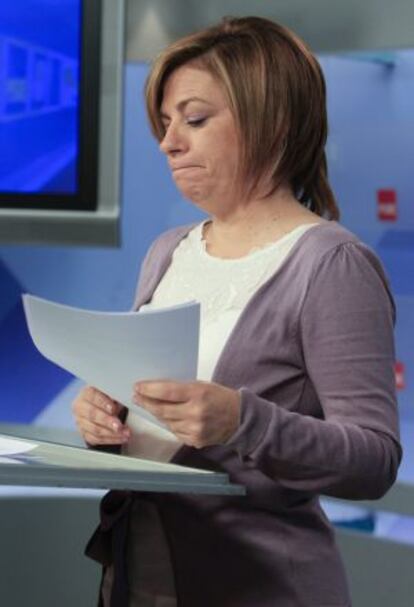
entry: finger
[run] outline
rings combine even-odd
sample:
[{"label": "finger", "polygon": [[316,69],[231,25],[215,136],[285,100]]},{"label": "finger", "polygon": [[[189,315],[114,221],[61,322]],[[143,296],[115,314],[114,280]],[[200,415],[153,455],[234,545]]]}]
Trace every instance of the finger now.
[{"label": "finger", "polygon": [[122,428],[123,425],[117,416],[113,416],[100,409],[99,407],[93,404],[88,401],[82,400],[75,409],[75,417],[80,427],[81,427],[85,420],[95,425],[103,427],[115,432],[119,432]]},{"label": "finger", "polygon": [[121,404],[114,400],[104,393],[97,389],[89,385],[86,389],[85,399],[99,408],[111,414],[118,415],[123,407]]},{"label": "finger", "polygon": [[107,412],[107,408],[104,409],[100,406],[89,400],[86,400],[85,394],[81,394],[74,402],[72,407],[75,418],[85,418],[95,422],[101,425],[108,426],[112,423],[120,423],[117,413],[119,407],[112,407],[111,410],[113,415]]},{"label": "finger", "polygon": [[110,428],[94,424],[88,420],[84,419],[79,422],[79,426],[83,434],[87,432],[94,435],[98,438],[111,438],[117,442],[124,442],[130,438],[130,432],[129,428],[124,427],[120,426],[116,431],[114,428]]},{"label": "finger", "polygon": [[129,428],[123,424],[118,418],[109,416],[95,408],[92,408],[91,412],[87,415],[79,415],[76,419],[78,426],[81,428],[87,427],[89,429],[93,427],[97,429],[97,433],[101,429],[105,429],[107,433],[118,434],[124,433],[127,436],[130,432]]},{"label": "finger", "polygon": [[192,384],[188,382],[179,382],[168,380],[160,380],[156,381],[141,381],[134,384],[134,391],[137,396],[144,396],[158,400],[178,403],[187,401],[189,399]]},{"label": "finger", "polygon": [[160,401],[160,400],[149,398],[141,395],[138,397],[134,397],[134,401],[137,405],[141,406],[159,419],[166,422],[173,421],[177,421],[185,419],[187,412],[186,403],[176,403]]},{"label": "finger", "polygon": [[88,405],[92,405],[110,414],[118,415],[123,408],[124,407],[92,386],[88,386],[83,389],[73,403],[73,409],[74,413],[82,413]]},{"label": "finger", "polygon": [[77,419],[85,419],[97,425],[112,429],[117,432],[122,426],[122,422],[115,416],[110,415],[95,405],[85,400],[80,407],[76,415]]}]

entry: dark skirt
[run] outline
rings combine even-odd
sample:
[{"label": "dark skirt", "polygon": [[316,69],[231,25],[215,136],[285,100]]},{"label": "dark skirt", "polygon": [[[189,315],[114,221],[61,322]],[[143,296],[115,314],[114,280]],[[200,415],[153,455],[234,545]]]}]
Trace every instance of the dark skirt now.
[{"label": "dark skirt", "polygon": [[[169,548],[158,512],[154,505],[144,500],[134,499],[129,517],[126,552],[126,559],[128,579],[128,607],[176,607],[177,603],[174,577]],[[101,587],[103,606],[110,607],[110,600],[113,578],[113,568],[111,564],[106,568]]]}]

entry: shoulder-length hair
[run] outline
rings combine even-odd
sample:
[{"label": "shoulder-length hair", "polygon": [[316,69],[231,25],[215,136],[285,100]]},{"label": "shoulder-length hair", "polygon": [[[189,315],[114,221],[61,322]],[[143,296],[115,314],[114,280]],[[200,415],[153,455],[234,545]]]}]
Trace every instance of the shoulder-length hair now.
[{"label": "shoulder-length hair", "polygon": [[180,39],[169,46],[156,59],[147,80],[145,94],[150,125],[156,138],[161,142],[165,131],[161,116],[161,107],[165,83],[175,69],[190,61],[209,71],[223,86],[239,133],[241,150],[240,173],[249,193],[253,193],[256,187],[265,180],[271,184],[268,195],[280,186],[288,184],[299,201],[317,214],[330,219],[338,219],[339,212],[334,195],[328,181],[325,148],[327,132],[326,92],[325,81],[319,63],[304,42],[289,29],[269,20],[257,17],[238,18],[225,18],[221,23]]}]

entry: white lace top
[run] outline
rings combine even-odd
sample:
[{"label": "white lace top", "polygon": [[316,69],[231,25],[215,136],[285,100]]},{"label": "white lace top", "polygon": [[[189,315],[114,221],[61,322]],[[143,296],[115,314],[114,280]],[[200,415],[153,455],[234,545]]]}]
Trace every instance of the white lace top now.
[{"label": "white lace top", "polygon": [[[174,252],[171,264],[161,280],[149,303],[141,307],[141,310],[159,308],[195,300],[201,303],[199,354],[197,379],[210,381],[220,354],[244,307],[260,286],[276,272],[298,239],[309,229],[316,224],[306,224],[299,226],[278,240],[261,248],[253,249],[248,255],[235,259],[226,259],[214,257],[207,252],[203,234],[204,222],[195,227],[180,243]],[[177,450],[177,442],[171,441],[172,435],[163,437],[170,442],[170,448],[166,445],[156,444],[156,438],[148,428],[144,430],[136,415],[129,413],[128,424],[132,430],[133,436],[124,452],[139,457],[164,457],[164,446],[167,459]]]}]

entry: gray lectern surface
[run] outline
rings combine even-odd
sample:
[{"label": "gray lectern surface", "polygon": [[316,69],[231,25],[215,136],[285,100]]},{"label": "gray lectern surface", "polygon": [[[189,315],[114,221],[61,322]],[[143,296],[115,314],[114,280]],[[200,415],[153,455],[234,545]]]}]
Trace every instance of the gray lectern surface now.
[{"label": "gray lectern surface", "polygon": [[16,445],[21,448],[9,454],[5,448],[0,459],[0,485],[15,485],[53,487],[65,487],[96,489],[117,489],[158,492],[179,492],[209,494],[243,495],[246,491],[242,486],[230,483],[227,474],[201,470],[167,463],[163,463],[94,451],[83,448],[0,434],[0,448],[2,440],[16,439]]}]

